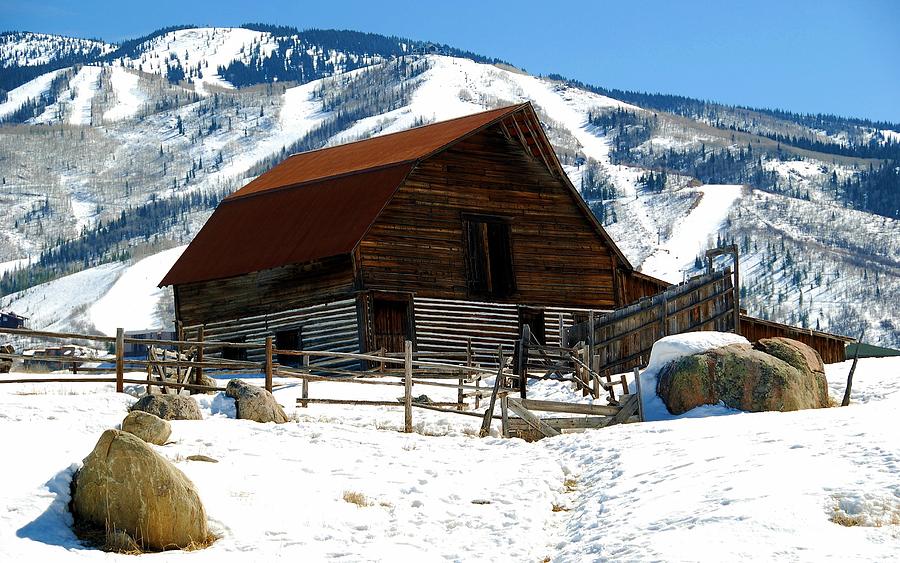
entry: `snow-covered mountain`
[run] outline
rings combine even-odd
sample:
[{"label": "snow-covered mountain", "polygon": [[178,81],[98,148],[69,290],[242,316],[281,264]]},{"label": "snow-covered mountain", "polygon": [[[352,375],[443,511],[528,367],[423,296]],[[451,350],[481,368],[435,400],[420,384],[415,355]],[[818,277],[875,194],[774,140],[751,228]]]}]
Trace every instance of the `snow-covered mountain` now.
[{"label": "snow-covered mountain", "polygon": [[[0,295],[0,307],[35,315],[32,324],[90,327],[108,331],[104,317],[93,312],[99,286],[111,289],[132,270],[163,269],[167,256],[131,267],[129,261],[187,243],[220,199],[290,153],[377,135],[524,100],[532,100],[568,174],[635,266],[674,282],[694,273],[697,256],[720,240],[741,246],[743,303],[752,314],[855,336],[867,326],[867,341],[900,346],[900,327],[894,307],[900,299],[900,170],[884,163],[900,154],[900,125],[729,107],[684,98],[605,90],[560,79],[531,76],[507,64],[433,44],[353,32],[309,31],[258,25],[243,28],[189,28],[165,30],[114,47],[95,42],[59,54],[67,39],[33,34],[4,34],[2,61],[15,61],[0,72],[0,122],[0,208],[7,220],[0,228]],[[36,294],[62,294],[62,273],[75,272],[88,292],[65,290],[75,314],[42,314]],[[140,291],[146,302],[163,297],[150,285]],[[146,323],[163,323],[166,313],[143,314]]]}]

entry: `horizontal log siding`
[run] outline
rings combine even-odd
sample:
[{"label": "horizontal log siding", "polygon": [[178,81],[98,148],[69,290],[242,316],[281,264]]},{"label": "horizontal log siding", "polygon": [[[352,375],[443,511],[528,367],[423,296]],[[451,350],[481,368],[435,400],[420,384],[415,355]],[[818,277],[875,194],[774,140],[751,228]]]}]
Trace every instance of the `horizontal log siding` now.
[{"label": "horizontal log siding", "polygon": [[[518,143],[507,139],[497,130],[492,129],[461,142],[450,149],[423,162],[413,171],[360,243],[358,267],[362,286],[366,289],[412,291],[423,298],[466,299],[551,306],[612,308],[616,301],[613,280],[613,260],[610,250],[574,201],[565,185],[548,171],[545,165],[528,156]],[[462,218],[463,212],[509,217],[516,292],[505,298],[470,294],[467,287],[465,245]]]},{"label": "horizontal log siding", "polygon": [[[236,340],[259,344],[260,348],[248,350],[248,360],[261,361],[266,337],[285,330],[300,329],[302,333],[302,349],[358,353],[362,352],[358,336],[357,302],[354,298],[283,311],[278,313],[244,317],[211,323],[204,325],[204,339],[208,341],[232,341]],[[359,362],[316,357],[310,357],[310,365],[327,365],[335,367],[359,367]],[[199,325],[185,327],[185,338],[189,340],[197,340]],[[218,352],[209,356],[218,356]]]},{"label": "horizontal log siding", "polygon": [[325,303],[350,296],[353,291],[353,278],[351,261],[348,255],[326,259],[309,264],[286,266],[226,279],[180,285],[176,286],[176,317],[186,325],[190,325],[257,316],[296,309],[304,306]]},{"label": "horizontal log siding", "polygon": [[849,340],[838,336],[807,329],[762,320],[742,315],[740,321],[741,335],[753,342],[763,338],[784,337],[796,340],[804,343],[818,351],[824,363],[837,363],[845,360],[845,349]]},{"label": "horizontal log siding", "polygon": [[[466,352],[468,338],[472,339],[474,361],[484,365],[495,365],[498,346],[502,344],[506,358],[512,357],[515,342],[520,338],[521,331],[519,325],[518,305],[512,304],[424,298],[416,296],[414,300],[417,351],[426,355],[430,352],[454,352],[462,354]],[[586,309],[560,308],[545,308],[544,312],[546,344],[552,346],[560,346],[559,322],[562,315],[564,329],[574,325],[574,313],[588,314]],[[595,311],[598,316],[605,312]]]}]

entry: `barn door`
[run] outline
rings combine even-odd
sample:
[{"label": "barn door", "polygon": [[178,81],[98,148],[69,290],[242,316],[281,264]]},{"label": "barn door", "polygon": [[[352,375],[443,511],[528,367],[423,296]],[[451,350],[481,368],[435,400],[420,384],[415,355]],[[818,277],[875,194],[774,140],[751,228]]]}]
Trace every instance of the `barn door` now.
[{"label": "barn door", "polygon": [[374,346],[376,350],[383,348],[388,352],[394,352],[403,353],[405,340],[412,340],[410,321],[410,302],[406,297],[401,300],[374,298],[372,302],[373,312]]}]

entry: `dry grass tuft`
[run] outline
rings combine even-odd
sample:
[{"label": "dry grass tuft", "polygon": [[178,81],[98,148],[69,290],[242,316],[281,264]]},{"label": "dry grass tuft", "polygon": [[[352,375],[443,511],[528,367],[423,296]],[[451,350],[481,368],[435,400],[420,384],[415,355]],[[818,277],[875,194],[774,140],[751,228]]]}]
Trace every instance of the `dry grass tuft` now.
[{"label": "dry grass tuft", "polygon": [[552,512],[556,513],[561,512],[568,512],[570,509],[558,503],[553,503],[552,506]]},{"label": "dry grass tuft", "polygon": [[578,482],[576,478],[572,477],[567,477],[563,483],[566,493],[570,493],[574,492],[577,488]]},{"label": "dry grass tuft", "polygon": [[343,496],[343,500],[349,503],[355,504],[360,507],[365,507],[370,506],[370,503],[366,496],[361,493],[353,491],[344,491]]}]

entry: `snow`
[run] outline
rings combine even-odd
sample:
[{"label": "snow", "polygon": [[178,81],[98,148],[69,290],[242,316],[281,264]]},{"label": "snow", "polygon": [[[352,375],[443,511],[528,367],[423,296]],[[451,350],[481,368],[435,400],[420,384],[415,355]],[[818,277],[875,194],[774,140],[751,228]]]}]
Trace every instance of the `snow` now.
[{"label": "snow", "polygon": [[171,320],[159,318],[158,310],[159,300],[166,294],[156,286],[182,253],[187,246],[180,246],[175,248],[149,256],[126,268],[122,274],[103,296],[90,307],[87,315],[94,326],[104,334],[114,335],[119,327],[129,330],[157,329],[163,327],[165,322]]},{"label": "snow", "polygon": [[8,96],[6,101],[0,104],[0,120],[4,119],[19,109],[29,100],[37,98],[42,94],[48,91],[53,80],[67,69],[60,69],[43,74],[8,92]]},{"label": "snow", "polygon": [[13,311],[18,314],[29,318],[29,329],[67,331],[74,328],[82,328],[84,310],[99,299],[112,285],[125,268],[124,263],[115,262],[102,265],[73,274],[0,298],[0,308]]},{"label": "snow", "polygon": [[[658,421],[564,435],[534,443],[496,437],[475,438],[480,419],[415,409],[413,435],[400,433],[402,408],[312,405],[307,409],[293,408],[300,389],[292,380],[276,380],[275,396],[295,419],[283,426],[234,420],[233,402],[221,395],[198,397],[204,421],[173,421],[172,443],[154,448],[195,482],[213,528],[222,537],[207,549],[189,553],[169,552],[152,556],[154,560],[245,561],[249,551],[254,559],[480,561],[621,561],[896,560],[900,554],[900,489],[895,478],[900,466],[900,437],[893,428],[900,406],[900,358],[861,360],[856,372],[854,402],[847,408]],[[8,560],[130,560],[134,556],[105,554],[78,543],[71,530],[67,506],[72,476],[103,431],[120,423],[133,396],[114,393],[111,384],[44,384],[0,385],[0,430],[6,438],[7,463],[0,485],[0,555]],[[312,382],[311,397],[397,397],[397,387]],[[673,341],[657,350],[651,364],[726,341],[720,334]],[[849,362],[825,367],[832,393],[841,393]],[[535,398],[562,392],[537,381],[529,387]],[[344,493],[359,493],[368,500],[363,507],[344,501]],[[185,460],[194,453],[218,459],[216,464]],[[438,400],[447,395],[427,389],[429,396]],[[858,526],[846,527],[831,520],[856,522]]]},{"label": "snow", "polygon": [[202,77],[195,76],[189,79],[201,94],[208,93],[208,86],[231,88],[231,84],[217,75],[217,69],[221,66],[227,66],[234,60],[248,60],[252,44],[257,44],[262,55],[266,56],[276,48],[274,38],[269,33],[240,28],[192,28],[172,32],[151,40],[141,54],[140,59],[124,59],[119,62],[123,65],[149,73],[166,74],[169,63],[177,61],[187,74],[199,65]]},{"label": "snow", "polygon": [[116,101],[115,105],[104,113],[103,117],[104,121],[116,121],[131,118],[138,114],[147,98],[140,90],[140,79],[138,75],[121,67],[110,67],[110,81]]},{"label": "snow", "polygon": [[668,336],[656,341],[652,348],[647,368],[641,374],[641,396],[645,420],[651,421],[701,417],[723,414],[730,414],[738,412],[721,405],[713,406],[709,405],[696,408],[681,415],[672,415],[656,392],[659,373],[664,366],[682,357],[698,354],[714,348],[736,343],[749,344],[746,338],[739,335],[707,331],[701,331]]},{"label": "snow", "polygon": [[75,96],[70,105],[70,112],[68,116],[68,123],[75,125],[92,125],[92,99],[99,89],[99,79],[102,68],[94,66],[84,66],[70,82],[69,89],[73,91]]},{"label": "snow", "polygon": [[702,196],[691,212],[676,225],[674,235],[668,239],[640,265],[641,272],[672,281],[682,281],[675,278],[678,273],[692,267],[696,256],[712,246],[709,242],[722,226],[733,203],[742,196],[743,186],[737,185],[704,185],[696,189]]}]

